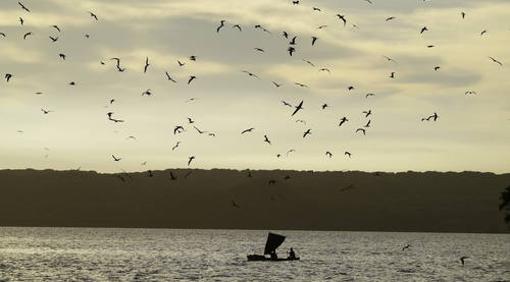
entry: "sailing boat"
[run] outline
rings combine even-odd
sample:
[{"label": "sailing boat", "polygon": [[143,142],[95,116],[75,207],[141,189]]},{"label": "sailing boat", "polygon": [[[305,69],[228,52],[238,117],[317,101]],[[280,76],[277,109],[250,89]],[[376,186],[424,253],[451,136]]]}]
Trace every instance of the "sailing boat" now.
[{"label": "sailing boat", "polygon": [[[290,256],[286,258],[278,258],[276,254],[276,249],[285,241],[285,236],[274,233],[269,232],[268,235],[264,251],[264,255],[253,254],[247,256],[248,261],[283,261],[298,260],[301,258],[293,256]],[[268,256],[265,255],[270,255]]]}]

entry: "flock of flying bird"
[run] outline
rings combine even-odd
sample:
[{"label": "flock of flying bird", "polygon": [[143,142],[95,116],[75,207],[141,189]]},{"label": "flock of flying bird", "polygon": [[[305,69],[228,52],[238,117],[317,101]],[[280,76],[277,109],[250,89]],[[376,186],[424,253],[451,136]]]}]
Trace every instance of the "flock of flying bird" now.
[{"label": "flock of flying bird", "polygon": [[[286,50],[289,56],[294,58],[298,48],[298,35],[294,35],[287,31],[281,31],[281,35],[284,40],[288,41],[288,46]],[[361,113],[361,116],[366,119],[362,125],[356,128],[354,134],[366,135],[369,128],[371,127],[373,111],[370,108]],[[286,101],[282,100],[282,105],[290,109],[290,117],[295,117],[305,109],[303,99],[295,105]],[[122,59],[118,57],[112,57],[105,60],[100,60],[100,65],[107,65],[107,61],[114,62],[114,71],[123,72],[127,71],[127,67],[122,64]],[[339,27],[344,27],[350,24],[354,28],[359,28],[356,24],[352,23],[346,15],[338,13],[334,16],[339,23]],[[212,137],[216,136],[215,132],[203,130],[194,125],[195,121],[188,117],[187,124],[193,128],[198,134],[205,134]],[[192,55],[185,60],[177,60],[177,65],[181,67],[198,61],[198,56]],[[62,31],[58,25],[51,25],[56,34],[48,36],[52,43],[57,42]],[[110,111],[106,113],[107,120],[116,123],[124,123],[126,120],[116,117],[114,112]],[[435,122],[439,119],[439,115],[435,112],[429,115],[420,118],[422,122]],[[226,20],[220,20],[218,25],[215,30],[220,35],[230,23]],[[186,131],[184,124],[177,124],[173,130],[173,134],[178,135]],[[151,61],[149,57],[146,57],[142,69],[143,73],[147,73],[151,66]],[[269,34],[273,34],[273,32],[259,24],[255,24],[253,28]],[[311,46],[316,46],[320,41],[319,36],[312,36],[308,39]],[[187,76],[186,84],[190,85],[199,78],[194,74]],[[346,116],[342,116],[338,122],[338,127],[341,127],[351,120]],[[177,80],[166,70],[164,76],[167,80],[173,83],[177,83]],[[31,12],[30,8],[21,2],[17,2],[21,9],[29,15]],[[93,12],[89,11],[88,14],[91,20],[96,22],[100,22],[100,18]],[[240,135],[249,134],[255,131],[254,126],[240,131]],[[17,76],[11,73],[7,73],[3,76],[8,83]],[[239,24],[230,24],[231,28],[243,33],[243,27]],[[241,70],[251,78],[259,79],[258,75],[247,70]],[[312,128],[308,128],[302,133],[302,138],[306,138],[312,134]],[[269,145],[272,144],[270,137],[264,133],[262,141]],[[416,32],[422,34],[430,31],[427,26],[423,26]],[[152,96],[152,89],[147,89],[140,94],[143,96]],[[27,40],[35,34],[29,31],[23,35],[23,40]],[[503,63],[497,59],[489,56],[490,61],[495,63],[502,67]],[[309,87],[306,83],[295,82],[295,87],[305,88]],[[397,64],[396,60],[388,56],[382,56],[386,61]],[[115,154],[111,154],[113,161],[118,162],[123,159]],[[191,165],[196,156],[189,156],[187,160],[187,166]],[[278,88],[282,87],[282,83],[275,81],[271,81],[274,87]],[[65,53],[59,53],[58,57],[64,61],[68,58]],[[383,20],[388,22],[398,19],[394,16],[389,16]],[[181,142],[177,141],[171,148],[173,152],[178,148]],[[41,108],[42,113],[46,115],[53,112],[52,110]],[[318,71],[331,73],[331,69],[321,67]],[[322,12],[322,9],[318,7],[311,7],[312,12]],[[325,156],[331,159],[334,155],[331,151],[326,151]],[[477,95],[476,91],[468,90],[464,95]],[[255,47],[254,50],[260,53],[266,53],[263,48]],[[396,79],[396,72],[391,72],[388,79]],[[25,21],[24,17],[19,17],[20,26],[24,26]],[[356,88],[352,85],[347,87],[348,94]],[[326,110],[330,106],[325,102],[321,107],[322,110]],[[302,5],[301,1],[291,1],[291,5]],[[348,150],[343,153],[347,157],[351,159],[352,155]],[[319,25],[316,30],[328,28],[328,25]],[[0,40],[8,36],[0,30]],[[311,61],[303,59],[303,61],[312,66],[316,66]],[[371,93],[365,95],[366,99],[377,94]],[[464,19],[466,16],[466,12],[461,12],[460,16]],[[76,81],[72,81],[68,84],[75,87]],[[115,103],[117,99],[110,99],[109,104]],[[306,121],[298,119],[296,122],[300,122],[306,125]],[[487,33],[487,30],[483,30],[480,35],[482,36]],[[435,66],[434,70],[439,71],[441,66]],[[434,48],[436,45],[428,45],[427,48]],[[90,34],[84,34],[85,38],[90,38]],[[186,102],[192,102],[196,98],[191,98]],[[296,150],[290,149],[286,154],[288,154]],[[370,4],[374,3],[369,0],[363,0]],[[137,139],[133,135],[129,139]],[[41,95],[42,91],[35,94]],[[283,154],[277,154],[278,158]]]}]

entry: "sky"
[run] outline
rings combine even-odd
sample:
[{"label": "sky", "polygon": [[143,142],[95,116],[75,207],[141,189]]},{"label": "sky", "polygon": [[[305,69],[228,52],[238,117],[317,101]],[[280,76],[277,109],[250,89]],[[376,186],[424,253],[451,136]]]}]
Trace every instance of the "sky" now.
[{"label": "sky", "polygon": [[[25,0],[20,2],[31,11],[24,11],[16,0],[2,0],[0,6],[0,44],[0,169],[36,168],[97,170],[102,172],[137,171],[188,167],[189,156],[196,156],[189,167],[198,168],[396,171],[485,171],[499,173],[510,173],[510,73],[507,65],[510,61],[510,0],[476,0],[384,0],[300,1],[297,6],[286,0],[237,1],[233,0],[111,1]],[[290,39],[296,35],[295,51],[291,57],[287,51]],[[111,57],[118,57],[126,71],[118,72]],[[436,112],[440,116],[436,121],[420,121]],[[304,108],[291,117],[293,110],[302,100]],[[115,123],[108,119],[106,112],[125,122]],[[174,135],[174,128],[180,125],[185,130]],[[216,32],[221,20],[225,20],[225,27]],[[346,26],[335,14],[345,15]],[[144,74],[145,57],[151,62]],[[348,121],[339,127],[341,117],[347,117]],[[186,84],[191,75],[198,77],[190,84]],[[8,82],[3,78],[8,73],[14,75]],[[369,110],[373,113],[368,118],[361,112]],[[165,71],[174,79],[176,84],[166,78]],[[254,28],[258,23],[269,32]],[[355,131],[359,128],[366,129],[366,135]],[[283,30],[290,34],[289,39],[282,37]],[[241,134],[243,130],[254,127],[252,132]],[[254,73],[258,78],[247,75],[243,70]],[[59,53],[66,54],[66,61],[59,58]],[[475,91],[476,95],[465,95],[466,91]],[[208,133],[199,134],[193,126]],[[98,15],[97,22],[88,12]],[[318,38],[312,47],[312,35]],[[142,95],[149,88],[152,95]],[[308,128],[312,133],[302,138]],[[48,36],[59,38],[53,43]],[[265,134],[272,144],[264,142]],[[502,66],[488,58],[494,57]],[[45,115],[40,109],[52,111]],[[122,159],[114,162],[112,155]],[[424,26],[429,30],[419,34]],[[276,88],[272,80],[282,85]],[[233,28],[238,23],[242,30]]]}]

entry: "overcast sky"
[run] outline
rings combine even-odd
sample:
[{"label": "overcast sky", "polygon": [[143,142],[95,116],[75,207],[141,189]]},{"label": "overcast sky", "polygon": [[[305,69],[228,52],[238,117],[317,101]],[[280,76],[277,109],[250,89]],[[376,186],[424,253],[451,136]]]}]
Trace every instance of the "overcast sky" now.
[{"label": "overcast sky", "polygon": [[[190,167],[202,168],[397,171],[417,170],[510,172],[510,48],[510,1],[483,0],[372,0],[373,5],[363,0],[323,1],[301,0],[299,5],[292,5],[292,1],[258,0],[186,0],[152,1],[122,0],[112,1],[26,0],[21,2],[32,12],[25,12],[15,0],[2,0],[0,4],[0,36],[0,168],[25,168],[84,169],[110,172],[187,167],[188,156],[196,156]],[[284,30],[296,37],[296,51],[292,57],[287,53],[289,40],[281,36]],[[291,118],[292,108],[282,105],[282,99],[296,106],[303,99],[305,108]],[[119,57],[126,72],[118,72],[111,57]],[[440,116],[436,122],[422,122],[420,118],[430,116],[435,112]],[[107,119],[107,111],[125,123],[115,123]],[[354,132],[369,121],[366,135]],[[178,124],[186,128],[183,133],[174,135],[173,130]],[[152,64],[144,75],[143,70],[146,56]],[[346,26],[336,17],[338,13],[346,16]],[[350,120],[339,128],[339,119],[345,116]],[[226,20],[225,27],[216,33],[220,20]],[[190,74],[198,77],[190,85],[186,83]],[[199,134],[192,126],[216,135]],[[256,24],[263,25],[270,33],[254,28]],[[240,131],[252,127],[254,132],[241,135]],[[165,70],[178,82],[166,80]],[[14,75],[8,83],[4,78],[6,72]],[[303,139],[303,133],[310,127],[312,134]],[[249,77],[242,69],[256,74],[259,78]],[[152,96],[141,96],[146,89],[151,89]],[[490,56],[502,62],[502,66],[490,61]],[[367,110],[373,111],[367,119],[362,112]],[[242,26],[242,32],[232,27],[234,23]],[[297,87],[294,82],[306,84],[308,88]],[[268,136],[273,145],[264,142],[264,135]],[[123,159],[114,163],[111,154]],[[93,19],[88,11],[95,13],[100,20]],[[477,95],[465,95],[465,91],[475,91]],[[311,36],[319,37],[312,47]],[[352,153],[352,159],[343,154],[346,150]],[[40,108],[54,111],[44,115]],[[332,159],[325,156],[326,150],[333,154]],[[387,61],[383,56],[389,56],[397,62]],[[188,60],[191,55],[198,56],[196,61]],[[283,84],[277,89],[271,81]],[[58,53],[67,54],[64,62]],[[53,43],[48,36],[59,37]],[[419,33],[425,25],[429,31]],[[196,122],[189,125],[188,116]],[[181,68],[176,60],[186,63]],[[318,71],[326,67],[332,72]],[[178,141],[179,148],[171,150]],[[320,109],[325,102],[329,107]],[[51,25],[58,25],[60,32]]]}]

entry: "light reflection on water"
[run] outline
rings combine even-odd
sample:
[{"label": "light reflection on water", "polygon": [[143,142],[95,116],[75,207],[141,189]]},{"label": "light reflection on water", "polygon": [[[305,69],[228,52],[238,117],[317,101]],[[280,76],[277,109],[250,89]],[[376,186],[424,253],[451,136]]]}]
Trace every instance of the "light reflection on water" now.
[{"label": "light reflection on water", "polygon": [[[0,281],[29,281],[46,280],[59,281],[186,281],[190,280],[219,281],[409,281],[510,281],[510,235],[476,234],[401,233],[357,232],[281,231],[289,237],[279,250],[281,256],[286,256],[287,249],[293,246],[302,260],[290,262],[246,262],[246,254],[262,252],[266,237],[266,231],[222,230],[120,229],[78,228],[0,228]],[[469,256],[464,267],[460,264],[459,258],[464,255]],[[402,252],[402,247],[409,243],[412,247]]]}]

